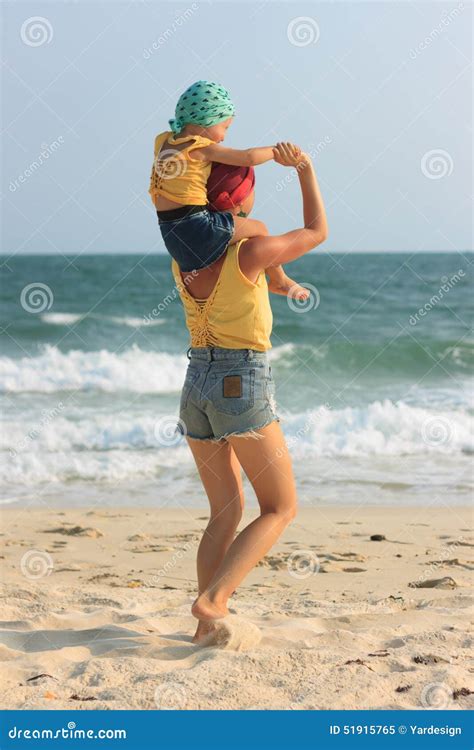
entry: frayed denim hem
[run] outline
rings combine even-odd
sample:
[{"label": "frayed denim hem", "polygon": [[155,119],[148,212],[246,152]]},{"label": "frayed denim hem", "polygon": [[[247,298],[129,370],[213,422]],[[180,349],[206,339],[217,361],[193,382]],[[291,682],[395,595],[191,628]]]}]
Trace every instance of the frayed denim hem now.
[{"label": "frayed denim hem", "polygon": [[249,438],[258,440],[263,438],[264,436],[256,432],[264,428],[275,421],[280,423],[280,419],[278,416],[274,416],[269,420],[258,426],[249,430],[236,431],[227,433],[219,437],[199,437],[186,433],[185,437],[195,440],[213,442],[218,442],[222,440],[226,440],[230,437],[234,437]]}]

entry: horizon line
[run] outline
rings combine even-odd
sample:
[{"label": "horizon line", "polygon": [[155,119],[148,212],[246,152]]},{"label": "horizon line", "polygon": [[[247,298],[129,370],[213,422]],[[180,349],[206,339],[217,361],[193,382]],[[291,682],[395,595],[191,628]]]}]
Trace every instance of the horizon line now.
[{"label": "horizon line", "polygon": [[[360,250],[354,251],[336,250],[315,252],[311,251],[290,262],[294,262],[308,256],[325,255],[371,255],[394,254],[413,254],[417,255],[438,254],[454,255],[457,254],[470,254],[474,253],[474,248],[472,249],[464,249],[446,250],[442,249],[422,250],[399,250],[395,249],[375,250]],[[12,259],[19,257],[55,257],[72,258],[77,259],[83,257],[98,257],[122,255],[123,256],[139,255],[166,257],[170,258],[172,257],[164,252],[143,253],[139,251],[117,251],[71,253],[36,252],[11,254],[0,251],[0,257]]]}]

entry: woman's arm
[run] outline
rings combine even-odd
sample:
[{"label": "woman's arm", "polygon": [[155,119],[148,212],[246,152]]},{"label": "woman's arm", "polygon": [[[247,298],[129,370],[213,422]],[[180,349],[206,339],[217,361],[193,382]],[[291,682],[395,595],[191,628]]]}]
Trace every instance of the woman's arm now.
[{"label": "woman's arm", "polygon": [[273,159],[274,157],[274,146],[250,148],[243,150],[227,148],[216,144],[212,144],[203,148],[192,149],[192,157],[199,160],[217,162],[229,165],[238,166],[257,166]]},{"label": "woman's arm", "polygon": [[296,259],[326,240],[328,233],[328,228],[324,204],[311,160],[308,155],[299,153],[298,148],[290,144],[278,144],[275,150],[275,161],[286,166],[294,166],[297,171],[302,195],[304,227],[277,236],[260,236],[249,239],[245,244],[245,252],[240,253],[240,264],[242,272],[250,278],[265,269],[279,265]]}]

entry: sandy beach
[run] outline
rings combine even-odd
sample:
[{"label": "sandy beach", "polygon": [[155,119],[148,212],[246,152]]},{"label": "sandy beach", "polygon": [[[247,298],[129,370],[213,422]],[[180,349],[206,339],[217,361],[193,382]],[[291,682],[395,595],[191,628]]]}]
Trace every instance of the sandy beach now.
[{"label": "sandy beach", "polygon": [[470,511],[466,508],[323,508],[303,509],[279,542],[232,599],[232,617],[223,622],[214,642],[204,647],[191,643],[195,622],[189,612],[196,589],[194,568],[196,545],[208,513],[191,509],[48,510],[10,509],[2,512],[3,580],[0,648],[4,707],[26,709],[386,709],[437,708],[464,709],[472,706],[469,623],[473,538],[469,527]]}]

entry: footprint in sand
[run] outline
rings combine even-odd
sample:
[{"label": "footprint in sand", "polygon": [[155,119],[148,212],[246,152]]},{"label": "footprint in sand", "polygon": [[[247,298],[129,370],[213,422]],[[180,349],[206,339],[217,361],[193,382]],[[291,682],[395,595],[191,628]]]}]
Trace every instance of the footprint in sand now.
[{"label": "footprint in sand", "polygon": [[474,561],[469,560],[465,561],[462,561],[457,558],[451,559],[445,559],[433,561],[430,561],[430,565],[435,566],[445,566],[458,567],[470,570],[474,570]]},{"label": "footprint in sand", "polygon": [[366,562],[367,558],[363,555],[357,553],[351,552],[335,552],[335,553],[324,555],[328,560],[348,562]]},{"label": "footprint in sand", "polygon": [[175,550],[175,547],[168,546],[164,545],[154,544],[144,544],[142,547],[124,548],[128,551],[135,554],[140,554],[150,552],[170,552]]},{"label": "footprint in sand", "polygon": [[207,636],[200,644],[203,647],[212,647],[226,650],[241,651],[245,651],[253,649],[260,643],[262,635],[258,627],[252,623],[244,619],[234,615],[230,615],[220,620],[216,621],[216,630]]},{"label": "footprint in sand", "polygon": [[353,573],[366,572],[366,569],[358,567],[346,567],[348,568],[343,568],[343,572],[349,573]]},{"label": "footprint in sand", "polygon": [[47,529],[42,533],[61,534],[71,536],[84,536],[92,538],[98,538],[104,536],[103,532],[96,528],[88,527],[83,527],[78,525],[70,528],[65,527],[65,526],[52,529]]},{"label": "footprint in sand", "polygon": [[408,586],[412,588],[426,588],[449,589],[453,589],[458,587],[458,585],[452,577],[447,576],[439,579],[434,579],[411,582],[408,583]]}]

